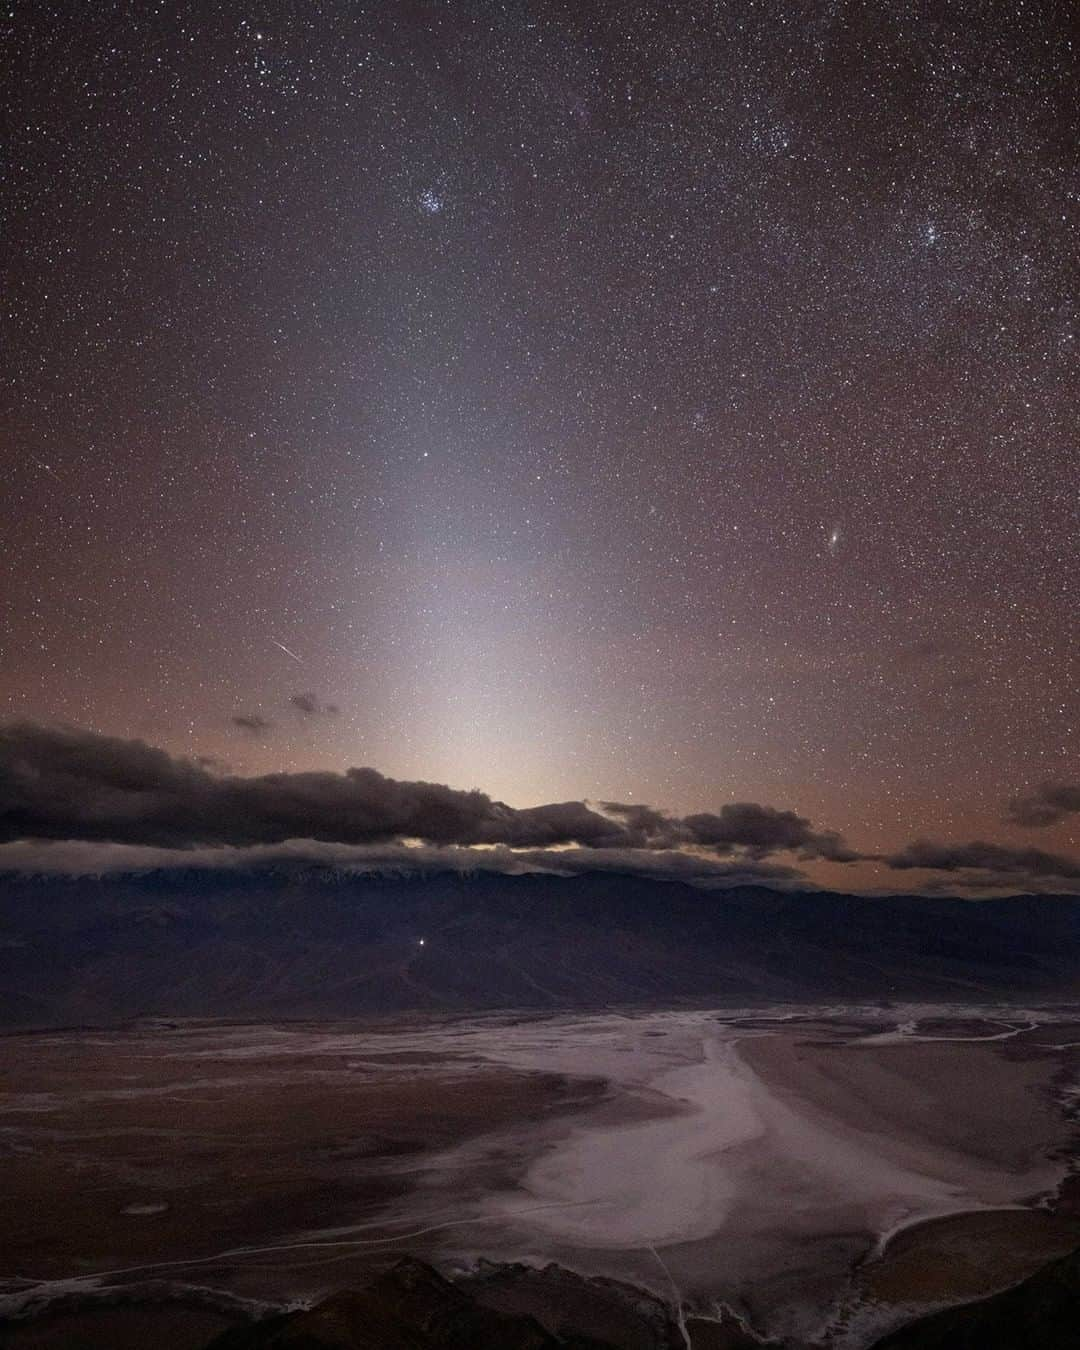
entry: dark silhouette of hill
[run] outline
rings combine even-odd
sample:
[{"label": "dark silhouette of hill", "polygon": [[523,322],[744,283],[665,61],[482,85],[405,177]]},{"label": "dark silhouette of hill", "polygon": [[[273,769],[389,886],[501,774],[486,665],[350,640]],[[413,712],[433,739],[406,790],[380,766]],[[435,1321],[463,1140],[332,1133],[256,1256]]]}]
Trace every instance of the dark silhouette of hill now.
[{"label": "dark silhouette of hill", "polygon": [[343,875],[310,867],[251,872],[187,870],[94,878],[9,878],[0,881],[0,1023],[9,1026],[103,1023],[139,1016],[334,1016],[405,1010],[544,1009],[680,1001],[868,1000],[919,997],[959,1000],[1073,997],[1080,988],[1080,898],[1036,896],[984,901],[908,897],[866,898],[823,892],[781,892],[755,887],[712,892],[677,882],[598,873],[573,876],[434,873],[404,877]]},{"label": "dark silhouette of hill", "polygon": [[[601,1350],[610,1343],[572,1335],[562,1338],[552,1335],[533,1318],[490,1309],[419,1261],[407,1257],[363,1290],[339,1293],[308,1311],[286,1314],[223,1333],[206,1350],[466,1350],[548,1350],[560,1346],[576,1350]],[[1028,1346],[1044,1350],[1075,1350],[1080,1343],[1080,1251],[1049,1264],[1021,1284],[988,1298],[918,1319],[876,1343],[872,1350],[1015,1350]],[[719,1344],[732,1348],[753,1343],[735,1327],[702,1322],[693,1327],[691,1340]],[[663,1340],[673,1339],[674,1325],[667,1325]]]},{"label": "dark silhouette of hill", "polygon": [[424,1264],[407,1257],[365,1289],[338,1293],[309,1310],[285,1314],[248,1326],[231,1329],[214,1340],[206,1350],[559,1350],[605,1350],[605,1343],[579,1337],[555,1338],[531,1317],[506,1313],[484,1307]]},{"label": "dark silhouette of hill", "polygon": [[1043,1268],[1021,1284],[984,1300],[943,1311],[921,1319],[878,1341],[873,1350],[1019,1350],[1025,1346],[1037,1350],[1075,1350],[1080,1344],[1080,1252],[1076,1252]]}]

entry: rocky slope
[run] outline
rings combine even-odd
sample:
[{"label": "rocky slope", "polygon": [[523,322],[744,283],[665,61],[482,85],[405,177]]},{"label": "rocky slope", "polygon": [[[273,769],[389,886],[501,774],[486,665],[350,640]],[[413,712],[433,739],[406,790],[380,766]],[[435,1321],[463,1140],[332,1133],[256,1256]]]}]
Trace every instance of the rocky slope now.
[{"label": "rocky slope", "polygon": [[[716,1320],[690,1316],[680,1325],[675,1311],[651,1295],[615,1281],[580,1276],[555,1265],[541,1268],[490,1265],[451,1283],[424,1263],[407,1256],[362,1288],[341,1291],[307,1309],[259,1315],[236,1300],[199,1287],[127,1286],[58,1298],[48,1312],[32,1319],[0,1321],[0,1344],[26,1350],[179,1350],[809,1350],[757,1338],[732,1315]],[[1048,1265],[1022,1283],[995,1296],[921,1318],[879,1340],[870,1350],[1072,1350],[1080,1346],[1080,1255],[1079,1251]],[[205,1325],[212,1310],[232,1325],[206,1339],[192,1318],[199,1311]]]},{"label": "rocky slope", "polygon": [[982,902],[902,897],[881,899],[748,888],[720,891],[625,876],[360,876],[305,869],[236,873],[189,870],[138,876],[62,879],[0,878],[0,1026],[106,1023],[136,1016],[331,1016],[414,1009],[548,1008],[694,1000],[741,1001],[1072,997],[1080,988],[1080,897],[1026,897]]},{"label": "rocky slope", "polygon": [[211,1343],[207,1350],[559,1350],[614,1350],[602,1342],[576,1337],[561,1339],[550,1334],[532,1317],[501,1312],[482,1305],[422,1263],[407,1258],[363,1290],[340,1293],[308,1310],[278,1316],[244,1327],[230,1329]]},{"label": "rocky slope", "polygon": [[919,1320],[879,1341],[873,1350],[1022,1350],[1076,1350],[1080,1345],[1080,1251],[1048,1265],[1026,1281],[985,1300],[950,1309]]}]

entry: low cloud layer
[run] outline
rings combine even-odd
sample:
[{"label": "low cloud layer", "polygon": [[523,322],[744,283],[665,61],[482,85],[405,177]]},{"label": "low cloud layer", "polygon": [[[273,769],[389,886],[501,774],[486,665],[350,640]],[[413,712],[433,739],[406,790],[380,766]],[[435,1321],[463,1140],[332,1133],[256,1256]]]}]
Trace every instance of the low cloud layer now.
[{"label": "low cloud layer", "polygon": [[348,873],[407,875],[428,871],[516,875],[539,872],[566,875],[613,873],[663,880],[677,880],[714,888],[748,884],[783,886],[802,881],[799,870],[776,863],[726,862],[683,852],[571,848],[552,850],[513,850],[501,846],[492,848],[413,846],[397,844],[356,846],[301,840],[239,848],[224,846],[184,849],[80,841],[17,841],[0,844],[0,874],[91,876],[187,869],[245,872],[291,866],[317,867]]},{"label": "low cloud layer", "polygon": [[1027,827],[1044,827],[1056,824],[1073,814],[1080,813],[1080,784],[1044,783],[1032,793],[1014,798],[1009,804],[1007,817],[1012,823]]},{"label": "low cloud layer", "polygon": [[516,810],[478,791],[461,791],[439,784],[393,780],[370,768],[243,777],[214,773],[198,763],[173,757],[142,742],[112,738],[85,731],[23,723],[0,729],[0,839],[77,839],[169,847],[272,844],[296,838],[355,845],[413,838],[434,845],[501,845],[522,850],[574,845],[596,850],[700,848],[727,858],[739,852],[755,862],[781,851],[796,850],[801,856],[854,857],[834,834],[817,834],[803,817],[755,804],[733,804],[714,814],[675,819],[651,809],[609,804],[600,812],[577,800]]},{"label": "low cloud layer", "polygon": [[764,857],[779,851],[794,851],[805,859],[818,858],[841,862],[855,861],[859,857],[837,833],[816,831],[809,820],[793,812],[753,803],[734,803],[726,805],[717,813],[700,813],[681,818],[671,817],[649,806],[603,801],[602,809],[621,822],[635,846],[649,848],[691,846],[707,848],[723,855],[739,849],[752,857]]},{"label": "low cloud layer", "polygon": [[[432,866],[469,870],[615,871],[722,886],[742,883],[793,884],[804,878],[798,864],[871,862],[894,872],[915,871],[965,886],[1043,888],[1080,881],[1080,862],[1058,854],[979,841],[959,844],[917,840],[888,855],[858,853],[836,832],[821,830],[796,812],[757,803],[729,803],[716,811],[676,817],[645,804],[570,801],[517,810],[478,791],[463,791],[435,783],[393,780],[370,768],[241,777],[202,761],[177,758],[147,744],[74,729],[20,723],[0,727],[0,870],[94,872],[181,866],[234,867],[290,860],[339,867],[402,871]],[[1050,785],[1010,806],[1014,821],[1041,825],[1077,809],[1076,789]]]},{"label": "low cloud layer", "polygon": [[1014,874],[1035,878],[1080,879],[1080,863],[1064,856],[1032,848],[1012,848],[982,841],[963,844],[941,843],[919,839],[897,853],[883,859],[889,867],[897,870],[922,869],[947,872],[976,871],[985,873]]}]

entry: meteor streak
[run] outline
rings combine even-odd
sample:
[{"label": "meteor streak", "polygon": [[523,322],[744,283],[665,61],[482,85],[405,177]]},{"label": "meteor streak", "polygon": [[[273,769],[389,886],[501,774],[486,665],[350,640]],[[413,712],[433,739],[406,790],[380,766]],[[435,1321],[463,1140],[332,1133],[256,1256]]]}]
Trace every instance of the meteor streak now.
[{"label": "meteor streak", "polygon": [[302,658],[288,648],[277,640],[271,637],[270,641],[281,650],[298,663],[302,663]]}]

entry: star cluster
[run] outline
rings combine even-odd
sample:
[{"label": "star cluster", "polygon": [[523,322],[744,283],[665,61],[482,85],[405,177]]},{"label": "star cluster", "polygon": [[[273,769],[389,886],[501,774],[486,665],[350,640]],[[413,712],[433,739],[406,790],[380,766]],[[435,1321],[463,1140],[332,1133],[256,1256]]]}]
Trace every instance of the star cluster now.
[{"label": "star cluster", "polygon": [[[692,0],[688,3],[468,0],[103,4],[13,4],[2,21],[6,167],[2,194],[6,613],[0,696],[6,714],[137,737],[247,773],[371,764],[389,775],[479,787],[517,805],[573,799],[655,802],[683,814],[746,799],[794,806],[872,849],[895,849],[915,836],[1030,838],[1001,812],[1006,799],[1077,778],[1078,416],[1080,409],[1080,60],[1069,6]],[[1074,844],[1073,816],[1045,826],[1040,843]]]}]

